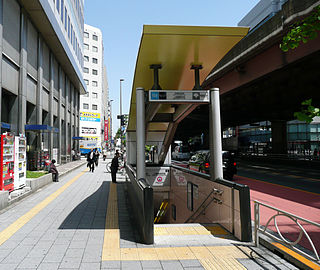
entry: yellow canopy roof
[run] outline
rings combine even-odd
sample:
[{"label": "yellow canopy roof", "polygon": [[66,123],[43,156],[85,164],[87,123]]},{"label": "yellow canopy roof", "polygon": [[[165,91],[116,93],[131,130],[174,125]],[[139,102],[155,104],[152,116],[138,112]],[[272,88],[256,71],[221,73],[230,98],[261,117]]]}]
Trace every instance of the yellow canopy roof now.
[{"label": "yellow canopy roof", "polygon": [[[202,64],[203,68],[200,72],[200,84],[206,78],[209,73],[228,51],[248,33],[248,28],[240,27],[212,27],[190,26],[164,26],[144,25],[136,65],[132,91],[129,117],[128,130],[135,130],[136,124],[136,87],[142,87],[147,91],[153,86],[153,71],[149,66],[153,64],[161,64],[162,68],[159,72],[159,83],[163,90],[191,90],[194,85],[194,71],[190,69],[192,64],[198,65]],[[170,105],[162,105],[161,111],[165,112],[167,107],[170,113]],[[161,125],[165,128],[166,125]]]}]

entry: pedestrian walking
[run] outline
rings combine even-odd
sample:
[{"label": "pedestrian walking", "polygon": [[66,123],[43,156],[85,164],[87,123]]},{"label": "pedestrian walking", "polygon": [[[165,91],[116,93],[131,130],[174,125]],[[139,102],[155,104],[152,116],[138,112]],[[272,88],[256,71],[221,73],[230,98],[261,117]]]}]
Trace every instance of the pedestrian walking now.
[{"label": "pedestrian walking", "polygon": [[94,163],[95,155],[93,149],[91,149],[91,150],[87,155],[87,167],[89,167],[90,172],[94,172],[94,167],[95,161]]},{"label": "pedestrian walking", "polygon": [[94,155],[94,161],[96,166],[98,167],[99,157],[100,154],[97,148],[95,148]]},{"label": "pedestrian walking", "polygon": [[116,153],[113,159],[112,158],[111,167],[111,172],[112,182],[115,183],[116,183],[116,175],[118,170],[119,164],[119,159],[118,161],[119,156],[119,154],[117,151]]}]

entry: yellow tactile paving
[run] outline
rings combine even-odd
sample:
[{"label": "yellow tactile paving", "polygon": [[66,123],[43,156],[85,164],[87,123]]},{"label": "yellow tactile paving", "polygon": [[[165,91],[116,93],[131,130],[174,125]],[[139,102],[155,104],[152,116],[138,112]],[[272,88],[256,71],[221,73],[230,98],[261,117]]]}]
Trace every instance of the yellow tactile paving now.
[{"label": "yellow tactile paving", "polygon": [[[125,261],[129,260],[132,261],[165,260],[187,260],[198,259],[202,265],[206,270],[219,269],[219,270],[232,269],[246,269],[235,259],[242,258],[249,258],[240,249],[235,246],[214,246],[210,247],[202,246],[160,247],[120,248],[120,233],[118,221],[117,194],[116,185],[111,184],[110,188],[106,221],[106,225],[102,255],[102,261],[120,260]],[[155,226],[154,233],[157,236],[166,236],[205,235],[209,235],[213,234],[222,235],[228,234],[228,232],[218,226],[210,226],[206,227],[202,226]]]},{"label": "yellow tactile paving", "polygon": [[108,205],[106,219],[103,248],[102,256],[102,260],[121,260],[120,239],[120,234],[118,220],[117,194],[116,184],[110,182],[110,188],[108,200]]},{"label": "yellow tactile paving", "polygon": [[189,260],[196,259],[195,255],[193,253],[189,247],[174,247],[171,249],[173,249],[176,255],[179,260]]},{"label": "yellow tactile paving", "polygon": [[159,260],[157,253],[155,249],[156,248],[139,248],[138,251],[140,260],[144,261],[145,260]]},{"label": "yellow tactile paving", "polygon": [[229,233],[225,230],[219,226],[174,226],[162,227],[164,226],[159,227],[155,226],[154,230],[154,234],[155,236],[166,235],[211,235],[209,234],[218,235],[229,235]]},{"label": "yellow tactile paving", "polygon": [[83,171],[69,181],[49,196],[40,203],[34,207],[29,211],[14,222],[5,229],[4,230],[0,232],[0,245],[1,245],[11,237],[23,226],[28,222],[37,214],[55,199],[71,185],[80,177],[87,171]]},{"label": "yellow tactile paving", "polygon": [[161,248],[155,248],[157,255],[160,261],[161,260],[179,260],[179,259],[174,251],[175,250],[171,247],[165,247]]},{"label": "yellow tactile paving", "polygon": [[121,260],[125,260],[136,261],[140,260],[139,253],[138,254],[138,249],[136,248],[122,248],[121,250],[120,248]]},{"label": "yellow tactile paving", "polygon": [[192,252],[198,260],[206,258],[208,258],[212,257],[212,255],[207,247],[203,246],[190,246],[192,247],[188,247],[190,248]]},{"label": "yellow tactile paving", "polygon": [[229,233],[225,230],[219,226],[207,226],[205,227],[211,234],[216,235],[228,235]]}]

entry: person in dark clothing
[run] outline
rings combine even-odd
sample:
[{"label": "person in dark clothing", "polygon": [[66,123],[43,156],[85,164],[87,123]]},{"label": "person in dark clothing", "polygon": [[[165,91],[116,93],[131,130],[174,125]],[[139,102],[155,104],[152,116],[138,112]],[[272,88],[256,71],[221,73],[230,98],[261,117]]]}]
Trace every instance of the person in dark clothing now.
[{"label": "person in dark clothing", "polygon": [[99,156],[100,154],[98,150],[96,149],[98,148],[95,148],[94,153],[94,161],[97,168],[98,166]]},{"label": "person in dark clothing", "polygon": [[52,178],[53,182],[58,182],[59,180],[58,181],[58,176],[59,174],[57,169],[55,165],[56,161],[57,160],[53,159],[50,164],[49,167],[49,173],[52,173]]},{"label": "person in dark clothing", "polygon": [[112,182],[115,183],[116,183],[116,175],[118,170],[119,164],[118,157],[119,159],[119,154],[117,151],[116,153],[113,159],[112,158],[111,166],[111,170]]},{"label": "person in dark clothing", "polygon": [[87,168],[88,166],[91,173],[91,171],[94,172],[94,165],[95,155],[93,149],[91,149],[91,150],[87,155]]}]

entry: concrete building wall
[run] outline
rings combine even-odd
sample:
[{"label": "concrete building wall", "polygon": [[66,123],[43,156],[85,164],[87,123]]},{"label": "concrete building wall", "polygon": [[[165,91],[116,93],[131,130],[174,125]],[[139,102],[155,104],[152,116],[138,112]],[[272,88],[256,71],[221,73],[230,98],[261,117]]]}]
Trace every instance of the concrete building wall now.
[{"label": "concrete building wall", "polygon": [[[12,0],[0,0],[0,49],[2,53],[1,57],[0,84],[1,111],[0,116],[1,121],[11,124],[10,132],[27,134],[28,150],[48,150],[51,158],[57,158],[59,162],[70,160],[71,149],[73,145],[72,136],[78,133],[79,125],[77,119],[79,119],[78,103],[80,92],[84,92],[83,77],[77,77],[78,69],[82,69],[82,63],[83,1],[59,0],[51,1],[35,0],[22,1]],[[25,132],[25,124],[46,124],[59,129],[58,133],[50,132],[42,135],[32,132]],[[68,10],[72,19],[74,35],[69,40],[68,31],[64,27],[65,16],[60,12]],[[49,32],[55,29],[56,23],[60,27],[58,30],[64,33],[64,39],[50,40]],[[39,17],[49,18],[53,13],[56,19],[47,24],[40,22]],[[57,52],[57,47],[65,48],[65,43],[68,49]],[[34,16],[33,10],[37,10],[38,17]],[[56,6],[59,1],[59,12]],[[67,50],[71,50],[72,54],[68,54]],[[1,129],[1,133],[8,130]],[[67,57],[62,57],[63,53]]]},{"label": "concrete building wall", "polygon": [[254,8],[250,10],[248,14],[238,23],[238,26],[249,26],[251,30],[255,27],[270,16],[271,16],[280,10],[282,6],[287,0],[260,0]]}]

